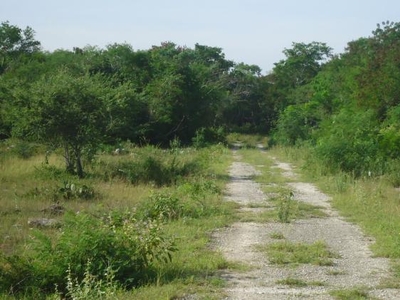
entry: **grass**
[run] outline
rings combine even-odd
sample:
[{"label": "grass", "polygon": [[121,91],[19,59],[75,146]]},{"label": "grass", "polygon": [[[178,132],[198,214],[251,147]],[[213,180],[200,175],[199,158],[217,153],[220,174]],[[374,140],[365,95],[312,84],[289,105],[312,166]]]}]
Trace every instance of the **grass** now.
[{"label": "grass", "polygon": [[328,272],[327,270],[327,275],[335,276],[346,275],[347,273],[345,271],[341,270],[329,270]]},{"label": "grass", "polygon": [[[156,277],[147,284],[132,291],[119,290],[114,299],[169,299],[182,297],[189,294],[208,294],[207,299],[220,298],[217,291],[224,283],[216,274],[221,269],[241,267],[229,263],[217,252],[209,249],[210,233],[217,228],[227,226],[233,220],[234,204],[223,201],[221,192],[227,181],[226,171],[231,161],[231,153],[220,145],[199,150],[189,149],[180,149],[176,152],[149,147],[127,149],[130,154],[118,156],[103,154],[99,155],[94,164],[85,166],[89,176],[83,179],[64,173],[62,157],[53,153],[49,158],[49,165],[44,165],[44,155],[37,154],[29,158],[20,158],[0,148],[0,191],[2,195],[0,202],[0,216],[2,223],[0,230],[0,251],[6,255],[18,255],[27,250],[27,243],[31,238],[32,231],[28,225],[28,219],[33,218],[51,217],[63,221],[63,215],[48,215],[41,210],[57,202],[69,212],[78,213],[84,212],[96,216],[115,211],[129,211],[134,212],[154,194],[169,195],[177,198],[184,212],[190,212],[190,216],[180,215],[178,219],[166,221],[162,229],[169,236],[174,237],[178,251],[173,254],[172,263],[158,263],[154,266],[157,272]],[[151,181],[132,184],[124,177],[112,175],[112,171],[115,166],[141,160],[147,154],[162,160],[161,164],[167,171],[192,170],[192,161],[196,163],[197,173],[178,173],[172,184],[158,186]],[[67,181],[78,186],[90,186],[95,192],[93,199],[65,198],[60,191]],[[47,235],[58,234],[58,229],[41,229]],[[10,296],[0,292],[0,299],[15,299]],[[27,295],[26,300],[35,297],[42,300],[43,295]],[[25,299],[20,293],[19,298]]]},{"label": "grass", "polygon": [[278,232],[274,232],[270,234],[270,238],[278,240],[282,240],[285,239],[284,235],[282,233]]},{"label": "grass", "polygon": [[[314,182],[322,191],[329,194],[332,199],[332,205],[336,209],[345,217],[350,221],[360,225],[364,232],[375,240],[371,248],[376,256],[385,257],[395,260],[400,259],[400,195],[398,190],[393,185],[390,176],[374,177],[364,177],[356,179],[350,174],[340,173],[333,174],[328,172],[327,168],[314,159],[307,148],[274,148],[269,152],[273,155],[287,161],[288,160],[303,168],[303,175],[310,181]],[[397,264],[393,264],[393,273],[394,279],[391,285],[400,286],[400,268]]]},{"label": "grass", "polygon": [[359,288],[360,289],[356,288],[357,289],[341,290],[334,290],[329,293],[331,296],[338,300],[371,300],[376,299],[369,296],[367,291],[363,289]]},{"label": "grass", "polygon": [[289,277],[284,279],[276,281],[277,284],[285,285],[293,287],[298,287],[317,286],[322,286],[326,285],[322,282],[320,281],[314,281],[308,282],[301,279]]},{"label": "grass", "polygon": [[270,262],[274,264],[281,265],[288,265],[309,264],[321,266],[333,266],[333,259],[338,257],[338,255],[329,250],[327,246],[324,242],[318,241],[312,244],[299,243],[295,243],[284,241],[280,242],[273,243],[260,247],[261,251],[265,252]]},{"label": "grass", "polygon": [[285,285],[295,287],[305,287],[309,285],[306,281],[300,279],[294,278],[287,278],[280,280],[276,281],[277,284]]},{"label": "grass", "polygon": [[242,221],[248,221],[246,220],[263,222],[278,221],[284,223],[289,223],[294,220],[298,219],[321,218],[326,217],[326,214],[321,207],[311,205],[301,201],[296,201],[292,190],[285,185],[292,180],[291,179],[283,176],[279,170],[273,168],[275,162],[271,159],[271,155],[268,156],[256,149],[243,149],[239,151],[244,161],[256,167],[261,173],[253,178],[255,181],[261,184],[262,189],[265,194],[270,196],[264,205],[274,209],[257,215],[252,217],[247,214],[245,218],[242,217]]},{"label": "grass", "polygon": [[252,149],[256,148],[260,145],[265,148],[268,146],[268,139],[269,138],[264,135],[252,135],[236,133],[232,133],[227,136],[226,140],[229,145],[234,145],[232,144],[238,143],[242,144],[242,148]]}]

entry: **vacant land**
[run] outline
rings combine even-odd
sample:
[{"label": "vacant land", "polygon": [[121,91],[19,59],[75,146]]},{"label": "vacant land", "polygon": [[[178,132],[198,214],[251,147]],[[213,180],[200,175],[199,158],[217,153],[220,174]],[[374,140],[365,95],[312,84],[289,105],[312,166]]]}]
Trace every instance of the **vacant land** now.
[{"label": "vacant land", "polygon": [[[128,145],[117,156],[105,151],[88,164],[85,179],[65,173],[60,153],[52,153],[46,159],[40,154],[23,158],[4,148],[0,166],[1,214],[0,299],[58,299],[61,295],[76,299],[237,299],[400,299],[395,235],[390,233],[397,230],[395,219],[397,205],[390,195],[392,191],[379,181],[355,181],[344,175],[321,178],[334,184],[325,186],[330,196],[302,177],[303,171],[286,162],[281,149],[264,150],[255,148],[229,149],[220,145],[201,149],[174,147],[166,149]],[[386,217],[367,222],[373,214]]]}]

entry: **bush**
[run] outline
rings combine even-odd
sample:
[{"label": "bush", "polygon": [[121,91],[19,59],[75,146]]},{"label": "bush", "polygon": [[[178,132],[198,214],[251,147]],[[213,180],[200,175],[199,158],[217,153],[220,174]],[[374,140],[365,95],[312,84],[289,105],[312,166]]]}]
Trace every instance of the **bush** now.
[{"label": "bush", "polygon": [[160,219],[166,221],[179,219],[184,213],[183,205],[179,199],[175,196],[167,194],[158,193],[150,196],[148,200],[143,202],[138,208],[138,213],[144,221],[147,219],[154,220]]},{"label": "bush", "polygon": [[368,174],[369,171],[375,173],[381,168],[379,165],[379,156],[378,128],[372,111],[362,111],[356,112],[349,110],[343,110],[340,114],[331,120],[327,120],[318,134],[319,136],[316,147],[316,154],[319,159],[333,170],[339,170],[359,176]]},{"label": "bush", "polygon": [[133,184],[146,183],[144,184],[150,183],[159,187],[162,186],[166,186],[175,184],[184,177],[199,173],[200,168],[195,158],[188,159],[184,159],[184,150],[181,150],[174,148],[170,150],[162,150],[149,147],[151,149],[141,149],[141,151],[135,154],[136,158],[134,161],[120,161],[107,167],[106,173],[113,177],[125,179]]},{"label": "bush", "polygon": [[27,142],[21,141],[19,142],[17,142],[12,149],[12,152],[16,154],[19,157],[24,159],[28,159],[32,157],[32,156],[36,154],[36,147],[32,144]]},{"label": "bush", "polygon": [[205,128],[203,127],[197,130],[195,135],[192,139],[192,143],[193,147],[197,148],[201,148],[206,147],[212,144],[223,143],[221,144],[226,144],[226,133],[223,127],[211,127]]},{"label": "bush", "polygon": [[87,200],[92,199],[95,197],[95,193],[93,188],[86,185],[78,185],[68,181],[65,181],[62,187],[58,189],[57,194],[55,197],[56,199],[58,195],[62,196],[62,198],[66,200],[77,199],[82,199]]},{"label": "bush", "polygon": [[[65,275],[68,269],[71,276],[79,281],[83,280],[88,272],[100,280],[107,280],[107,270],[114,270],[113,276],[116,283],[127,288],[145,284],[155,278],[154,262],[157,260],[165,263],[171,260],[171,253],[176,250],[172,240],[164,236],[157,221],[138,222],[130,213],[123,214],[114,212],[101,218],[97,218],[86,214],[66,214],[61,233],[53,240],[42,232],[36,231],[31,243],[32,252],[18,256],[6,257],[1,257],[0,270],[0,286],[3,292],[16,293],[20,292],[27,293],[34,290],[43,293],[53,292],[55,284],[63,294],[67,293],[67,285],[65,281]],[[89,270],[87,264],[90,260]]]},{"label": "bush", "polygon": [[219,208],[215,206],[213,196],[220,193],[220,189],[213,181],[199,177],[195,182],[186,182],[178,186],[178,187],[174,193],[165,192],[163,193],[156,193],[150,196],[147,200],[142,202],[138,207],[137,212],[139,218],[143,220],[154,220],[159,219],[165,221],[171,221],[183,218],[199,218],[217,214],[221,212]]}]

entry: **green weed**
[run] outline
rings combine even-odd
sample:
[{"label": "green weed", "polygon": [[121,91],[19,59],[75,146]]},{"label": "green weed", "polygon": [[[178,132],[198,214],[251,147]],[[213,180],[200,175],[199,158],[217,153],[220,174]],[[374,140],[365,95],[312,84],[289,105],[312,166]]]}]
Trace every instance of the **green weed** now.
[{"label": "green weed", "polygon": [[372,298],[368,295],[368,292],[362,289],[352,289],[350,290],[335,290],[328,293],[336,299],[341,300],[370,300],[374,299]]},{"label": "green weed", "polygon": [[311,244],[293,243],[286,241],[280,242],[269,244],[260,249],[267,252],[266,253],[271,263],[281,265],[287,265],[306,264],[310,264],[322,266],[329,266],[333,265],[333,259],[338,257],[338,255],[329,250],[325,243],[320,241]]},{"label": "green weed", "polygon": [[286,238],[284,236],[282,233],[278,232],[274,232],[270,234],[270,237],[273,239],[281,240]]},{"label": "green weed", "polygon": [[278,209],[278,218],[280,222],[285,223],[290,223],[290,221],[293,199],[294,195],[293,192],[290,192],[289,194],[282,198],[279,204]]},{"label": "green weed", "polygon": [[276,281],[277,284],[287,285],[290,286],[301,287],[305,287],[309,285],[307,282],[300,279],[292,278],[287,278],[280,280]]}]

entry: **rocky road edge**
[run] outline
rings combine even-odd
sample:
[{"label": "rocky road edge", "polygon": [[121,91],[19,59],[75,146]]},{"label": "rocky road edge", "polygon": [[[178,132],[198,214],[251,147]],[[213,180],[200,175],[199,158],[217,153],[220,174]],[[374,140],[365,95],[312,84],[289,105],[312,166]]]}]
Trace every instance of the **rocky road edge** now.
[{"label": "rocky road edge", "polygon": [[[297,220],[287,224],[276,222],[264,223],[238,222],[227,228],[213,233],[213,247],[222,253],[229,261],[242,263],[250,267],[250,271],[243,272],[227,271],[220,275],[227,281],[226,299],[246,299],[250,300],[263,299],[335,299],[328,293],[333,290],[349,290],[359,288],[368,291],[368,295],[380,299],[400,299],[400,292],[396,289],[387,289],[379,288],[389,276],[389,263],[387,259],[374,257],[369,248],[373,240],[363,234],[359,227],[344,220],[330,205],[330,197],[320,192],[313,184],[296,181],[296,174],[290,164],[280,162],[273,158],[269,158],[274,160],[274,168],[278,168],[284,176],[291,178],[288,186],[294,191],[294,201],[303,201],[322,208],[328,217]],[[263,245],[276,242],[271,236],[278,233],[283,235],[286,241],[300,243],[312,243],[318,241],[324,241],[331,250],[338,254],[332,266],[315,266],[306,264],[295,267],[282,267],[270,263],[265,255],[257,250],[257,245]],[[260,173],[254,167],[241,161],[241,157],[234,150],[233,154],[235,159],[229,170],[231,180],[226,189],[226,201],[236,201],[243,210],[252,205],[257,206],[268,201],[268,197],[263,193],[259,184],[252,180],[253,176]],[[287,278],[297,279],[310,284],[304,287],[293,287],[276,283]],[[253,213],[260,213],[259,209]],[[268,155],[265,151],[262,155]]]}]

